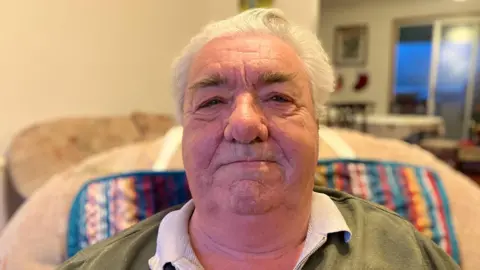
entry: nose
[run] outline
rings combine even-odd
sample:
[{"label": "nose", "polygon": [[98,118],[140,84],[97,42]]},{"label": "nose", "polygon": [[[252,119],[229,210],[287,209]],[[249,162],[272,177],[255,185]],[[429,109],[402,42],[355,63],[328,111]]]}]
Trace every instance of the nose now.
[{"label": "nose", "polygon": [[255,98],[249,92],[236,97],[234,109],[228,119],[228,122],[224,132],[224,136],[228,141],[246,144],[263,141],[266,141],[268,137],[268,130],[265,122],[265,118],[262,112],[256,103]]}]

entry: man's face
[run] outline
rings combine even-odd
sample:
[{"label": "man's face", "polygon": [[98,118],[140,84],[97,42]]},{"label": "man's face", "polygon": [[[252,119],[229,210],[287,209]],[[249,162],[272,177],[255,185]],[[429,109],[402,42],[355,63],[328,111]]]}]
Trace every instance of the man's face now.
[{"label": "man's face", "polygon": [[279,38],[264,34],[249,34],[245,33],[214,39],[204,46],[196,55],[188,74],[188,85],[185,91],[183,124],[184,130],[182,149],[184,162],[191,191],[196,205],[210,211],[226,210],[245,215],[262,214],[282,206],[289,207],[308,202],[312,192],[314,172],[318,154],[318,135],[309,80],[302,62],[292,47]]}]

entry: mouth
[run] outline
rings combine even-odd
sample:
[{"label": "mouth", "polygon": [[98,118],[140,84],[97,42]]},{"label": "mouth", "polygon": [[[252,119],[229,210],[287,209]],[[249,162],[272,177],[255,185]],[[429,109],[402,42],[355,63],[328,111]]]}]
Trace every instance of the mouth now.
[{"label": "mouth", "polygon": [[239,165],[253,165],[268,164],[272,164],[276,162],[269,160],[237,160],[239,161],[234,161],[222,164],[222,166],[238,164]]}]

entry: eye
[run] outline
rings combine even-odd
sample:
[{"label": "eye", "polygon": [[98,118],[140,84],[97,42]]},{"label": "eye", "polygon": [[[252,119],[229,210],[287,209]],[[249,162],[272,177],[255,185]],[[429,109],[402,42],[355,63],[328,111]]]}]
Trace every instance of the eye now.
[{"label": "eye", "polygon": [[280,95],[275,95],[271,97],[270,96],[270,100],[275,102],[284,103],[291,102],[291,100],[290,99]]},{"label": "eye", "polygon": [[213,98],[213,99],[208,100],[200,105],[198,108],[199,109],[207,108],[212,107],[216,105],[224,103],[221,99],[217,98]]}]

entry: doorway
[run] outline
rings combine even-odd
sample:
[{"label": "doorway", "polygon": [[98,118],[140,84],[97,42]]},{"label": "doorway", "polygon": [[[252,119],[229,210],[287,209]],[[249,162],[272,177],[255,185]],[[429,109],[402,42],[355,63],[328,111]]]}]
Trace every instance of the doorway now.
[{"label": "doorway", "polygon": [[480,56],[479,52],[480,36],[480,17],[466,17],[451,19],[439,19],[416,24],[399,25],[398,30],[399,34],[396,46],[396,63],[394,75],[394,94],[396,98],[407,95],[412,96],[418,103],[425,106],[424,110],[417,110],[416,113],[440,116],[444,119],[447,139],[460,139],[468,137],[472,119],[480,108]]}]

